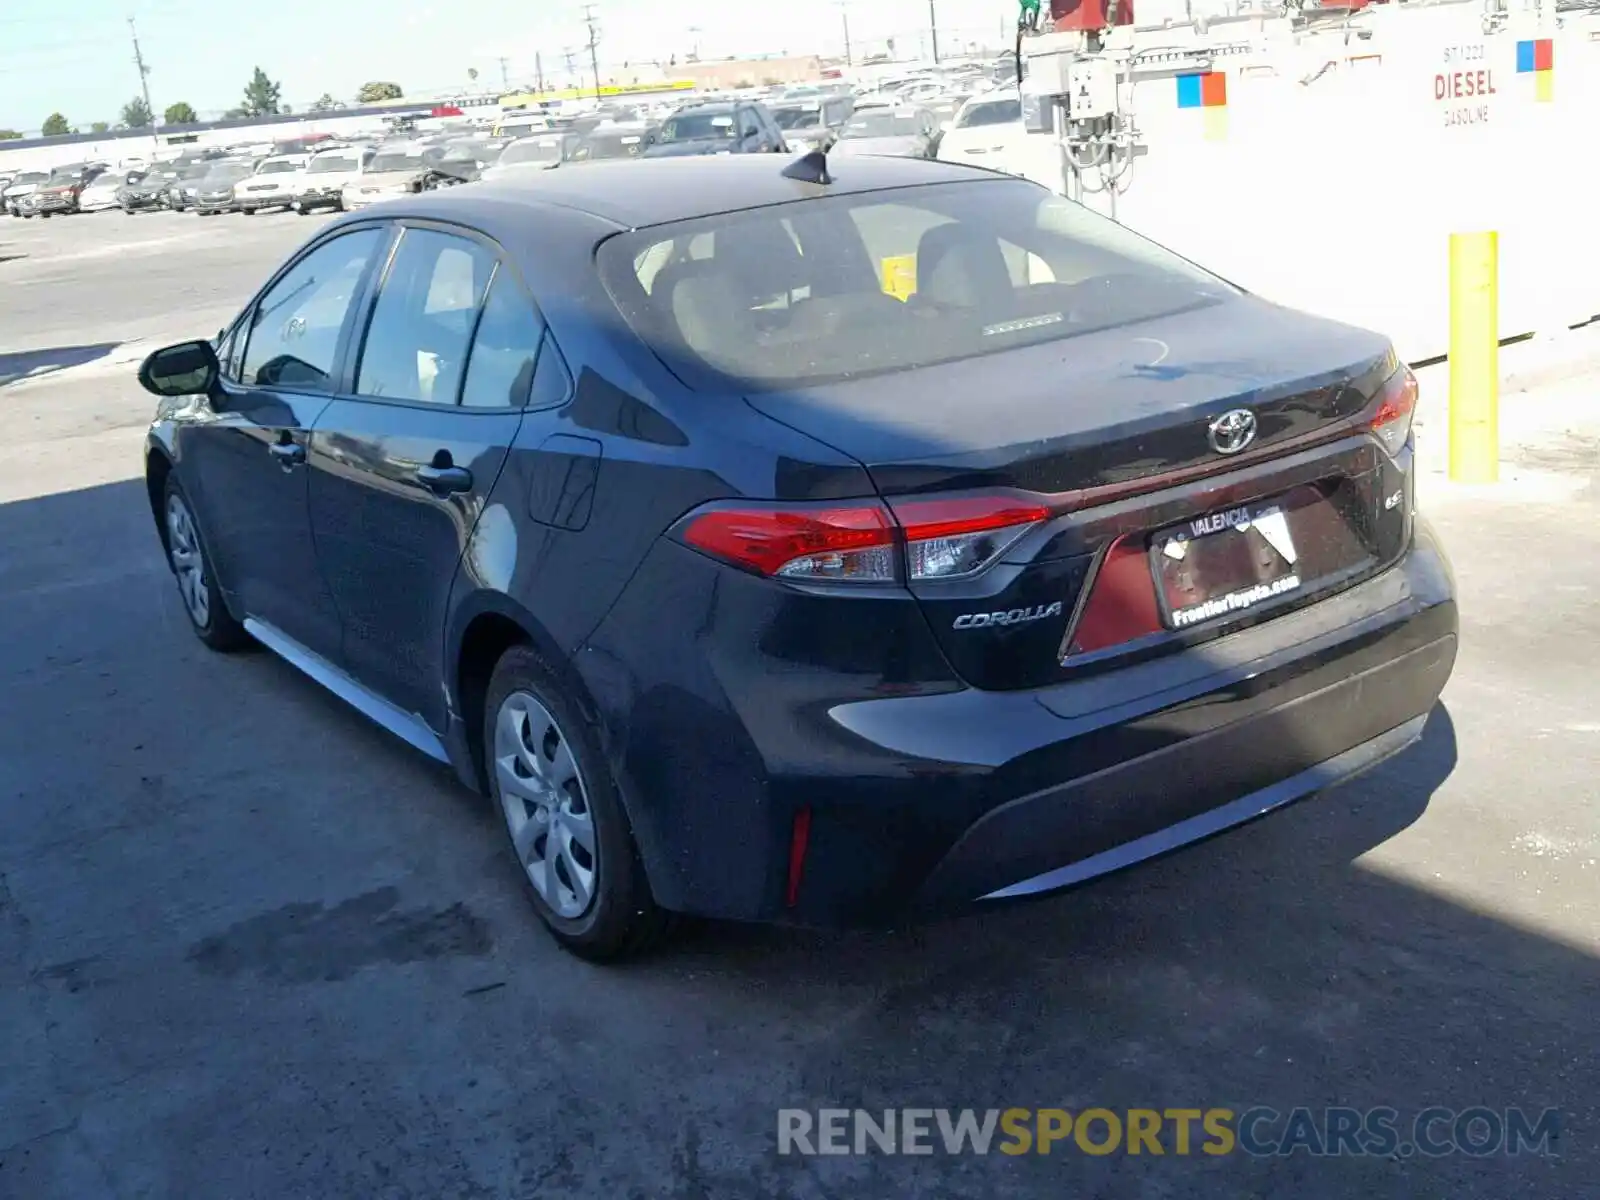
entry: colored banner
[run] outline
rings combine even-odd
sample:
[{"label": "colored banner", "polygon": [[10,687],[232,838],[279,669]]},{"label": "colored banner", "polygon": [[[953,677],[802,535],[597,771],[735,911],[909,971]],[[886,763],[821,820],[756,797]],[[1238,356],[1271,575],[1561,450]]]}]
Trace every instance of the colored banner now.
[{"label": "colored banner", "polygon": [[1532,75],[1534,82],[1534,97],[1537,102],[1550,103],[1553,99],[1553,40],[1548,38],[1518,41],[1516,51],[1516,70],[1519,75]]},{"label": "colored banner", "polygon": [[1178,108],[1182,109],[1197,108],[1224,108],[1227,103],[1226,74],[1222,72],[1208,72],[1176,76]]}]

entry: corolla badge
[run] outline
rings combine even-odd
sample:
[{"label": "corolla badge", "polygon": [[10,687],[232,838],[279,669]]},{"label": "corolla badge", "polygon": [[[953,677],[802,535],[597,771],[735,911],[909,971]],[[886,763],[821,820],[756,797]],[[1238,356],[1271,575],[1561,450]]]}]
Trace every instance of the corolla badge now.
[{"label": "corolla badge", "polygon": [[1003,627],[1042,620],[1061,615],[1063,611],[1062,601],[1056,601],[1046,605],[1037,605],[1003,611],[966,613],[955,618],[953,628],[957,630],[984,628],[999,626]]},{"label": "corolla badge", "polygon": [[1257,420],[1254,414],[1246,409],[1235,409],[1220,415],[1209,424],[1207,434],[1210,446],[1219,454],[1228,455],[1236,454],[1247,448],[1254,440],[1257,430]]}]

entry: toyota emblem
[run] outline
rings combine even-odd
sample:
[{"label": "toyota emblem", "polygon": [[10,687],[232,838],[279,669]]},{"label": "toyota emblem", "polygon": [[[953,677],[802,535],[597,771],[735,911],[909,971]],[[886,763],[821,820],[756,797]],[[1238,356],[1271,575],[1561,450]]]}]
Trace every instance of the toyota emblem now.
[{"label": "toyota emblem", "polygon": [[1236,409],[1222,414],[1213,420],[1208,427],[1208,438],[1210,446],[1218,453],[1224,455],[1235,455],[1247,448],[1254,440],[1257,430],[1257,419],[1252,412],[1246,409]]}]

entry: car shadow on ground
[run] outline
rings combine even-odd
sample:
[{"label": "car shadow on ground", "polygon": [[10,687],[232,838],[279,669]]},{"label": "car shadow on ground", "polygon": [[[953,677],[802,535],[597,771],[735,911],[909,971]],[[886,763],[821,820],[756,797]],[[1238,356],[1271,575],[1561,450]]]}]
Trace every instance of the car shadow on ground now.
[{"label": "car shadow on ground", "polygon": [[0,388],[28,377],[35,378],[73,367],[85,365],[103,358],[119,346],[120,341],[90,344],[62,346],[36,350],[0,354]]}]

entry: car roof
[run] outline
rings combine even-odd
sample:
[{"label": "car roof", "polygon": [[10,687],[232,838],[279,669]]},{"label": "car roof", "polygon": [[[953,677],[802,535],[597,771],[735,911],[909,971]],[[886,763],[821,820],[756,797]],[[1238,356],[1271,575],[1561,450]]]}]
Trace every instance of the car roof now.
[{"label": "car roof", "polygon": [[740,101],[733,99],[724,99],[711,101],[689,102],[676,109],[672,115],[676,116],[689,113],[718,113],[730,111],[737,106]]},{"label": "car roof", "polygon": [[940,183],[993,180],[996,172],[940,161],[868,156],[845,158],[832,168],[833,182],[823,187],[787,178],[781,172],[793,159],[765,154],[649,158],[587,164],[580,171],[558,168],[521,177],[475,184],[473,188],[426,193],[413,202],[418,214],[473,223],[477,214],[492,222],[497,219],[494,211],[473,212],[473,205],[492,201],[502,213],[506,204],[552,205],[584,212],[623,228],[638,228],[816,197]]}]

